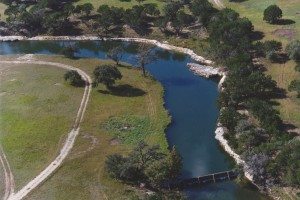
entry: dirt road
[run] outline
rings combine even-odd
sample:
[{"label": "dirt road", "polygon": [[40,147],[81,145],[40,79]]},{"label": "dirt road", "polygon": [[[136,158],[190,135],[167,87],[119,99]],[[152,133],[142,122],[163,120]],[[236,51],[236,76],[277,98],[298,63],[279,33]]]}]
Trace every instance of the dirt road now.
[{"label": "dirt road", "polygon": [[0,146],[0,162],[2,166],[5,180],[4,179],[5,186],[4,184],[5,188],[3,189],[5,189],[3,198],[4,200],[8,199],[9,196],[14,193],[15,184],[14,183],[14,178],[8,161],[1,145]]}]

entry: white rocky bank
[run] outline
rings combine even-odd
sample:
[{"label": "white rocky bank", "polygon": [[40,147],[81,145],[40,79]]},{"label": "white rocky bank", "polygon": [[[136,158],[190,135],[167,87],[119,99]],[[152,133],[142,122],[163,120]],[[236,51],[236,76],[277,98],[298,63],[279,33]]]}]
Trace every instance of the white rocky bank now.
[{"label": "white rocky bank", "polygon": [[[95,41],[100,40],[109,41],[119,41],[130,42],[145,43],[154,45],[163,49],[175,51],[189,55],[192,59],[205,65],[202,65],[194,63],[189,63],[188,66],[195,74],[208,78],[214,76],[220,76],[221,78],[219,85],[219,89],[222,89],[222,85],[226,78],[226,73],[219,70],[219,69],[209,66],[214,64],[214,62],[206,59],[198,55],[191,49],[174,46],[167,43],[162,43],[156,40],[147,39],[141,38],[102,38],[95,36],[38,36],[29,38],[24,36],[0,36],[0,41],[21,41],[28,40],[32,41],[53,40],[71,40],[75,41],[86,40]],[[215,138],[219,141],[221,145],[224,149],[230,156],[234,158],[235,162],[240,165],[244,166],[244,173],[245,177],[255,184],[252,176],[247,170],[245,163],[241,158],[229,145],[227,140],[225,139],[224,134],[226,134],[227,129],[221,125],[223,124],[218,123],[215,133]]]}]

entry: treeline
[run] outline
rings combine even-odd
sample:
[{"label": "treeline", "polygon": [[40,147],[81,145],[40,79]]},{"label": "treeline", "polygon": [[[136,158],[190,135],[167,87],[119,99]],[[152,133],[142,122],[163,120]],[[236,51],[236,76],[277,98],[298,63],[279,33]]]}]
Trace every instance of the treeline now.
[{"label": "treeline", "polygon": [[[285,94],[281,89],[277,88],[277,83],[268,76],[263,73],[263,67],[252,61],[259,56],[265,56],[271,51],[276,52],[282,48],[280,43],[275,41],[255,42],[253,38],[253,25],[248,19],[239,17],[239,14],[232,10],[228,9],[223,9],[211,17],[207,26],[210,37],[210,54],[218,63],[227,67],[228,73],[227,78],[223,85],[223,89],[219,97],[218,102],[221,109],[220,117],[220,121],[228,130],[225,136],[236,150],[243,157],[247,164],[247,170],[251,171],[254,176],[254,180],[262,186],[272,186],[276,184],[281,184],[287,186],[296,186],[300,184],[300,151],[299,153],[300,142],[292,135],[285,132],[279,113],[274,107],[275,103],[273,100]],[[287,52],[289,56],[292,53]]]},{"label": "treeline", "polygon": [[[70,35],[81,34],[80,23],[85,24],[90,30],[102,36],[113,35],[122,35],[125,24],[141,35],[148,34],[153,27],[158,27],[163,33],[170,34],[174,34],[178,36],[183,33],[183,29],[196,23],[206,23],[209,16],[216,12],[212,5],[204,0],[186,1],[188,0],[166,1],[161,13],[156,3],[148,3],[140,4],[144,1],[139,1],[139,4],[127,9],[119,8],[102,4],[99,8],[96,8],[90,3],[75,5],[76,0],[43,0],[39,1],[31,0],[0,0],[8,6],[4,13],[7,15],[6,25],[9,29],[6,34],[10,31],[16,34],[20,34],[30,36],[45,34],[56,35]],[[191,12],[187,12],[189,8]]]}]

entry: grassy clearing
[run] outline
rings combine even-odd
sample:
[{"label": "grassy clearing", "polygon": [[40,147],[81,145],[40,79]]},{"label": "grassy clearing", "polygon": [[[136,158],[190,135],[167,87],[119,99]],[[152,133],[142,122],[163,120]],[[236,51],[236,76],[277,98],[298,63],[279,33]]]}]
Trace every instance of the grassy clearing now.
[{"label": "grassy clearing", "polygon": [[[294,39],[300,38],[300,16],[299,12],[300,2],[297,0],[269,0],[265,1],[257,0],[250,0],[238,3],[234,3],[227,1],[229,0],[224,0],[226,6],[235,10],[242,16],[250,19],[254,25],[256,31],[262,31],[265,35],[264,40],[268,40],[275,39],[281,41],[284,45],[291,40]],[[295,21],[295,24],[279,25],[274,25],[267,23],[263,20],[263,12],[265,8],[273,4],[277,4],[283,11],[283,19],[287,19]]]},{"label": "grassy clearing", "polygon": [[44,67],[33,65],[7,65],[0,64],[1,73],[0,96],[1,103],[0,110],[0,140],[7,155],[14,174],[17,188],[19,188],[36,175],[55,157],[60,146],[60,142],[63,138],[70,130],[77,112],[83,92],[83,88],[75,88],[64,84],[63,78],[64,70],[56,68],[44,66]]},{"label": "grassy clearing", "polygon": [[297,96],[296,92],[288,92],[287,88],[291,81],[295,79],[299,79],[300,77],[300,73],[295,71],[294,69],[295,63],[291,61],[288,62],[284,64],[280,64],[270,63],[269,61],[265,61],[268,70],[267,73],[271,75],[274,80],[276,81],[279,87],[286,89],[287,93],[287,98],[280,99],[277,101],[281,104],[278,107],[278,108],[284,121],[291,123],[298,127],[300,127],[300,99],[295,96]]},{"label": "grassy clearing", "polygon": [[0,4],[0,20],[5,20],[5,17],[4,12],[6,8],[6,5],[5,5],[1,3]]},{"label": "grassy clearing", "polygon": [[[149,78],[142,77],[140,71],[132,68],[124,66],[119,68],[122,73],[123,79],[117,82],[117,86],[124,85],[131,85],[130,89],[123,93],[119,94],[107,94],[105,87],[101,85],[97,88],[93,89],[83,124],[72,153],[62,167],[48,180],[37,190],[28,197],[28,199],[122,199],[136,199],[134,189],[108,177],[104,167],[106,156],[117,152],[126,154],[132,147],[133,142],[122,144],[122,141],[114,140],[114,132],[103,128],[103,124],[107,123],[111,119],[121,119],[115,121],[121,125],[125,115],[131,119],[130,123],[142,126],[141,130],[148,130],[147,134],[141,133],[146,141],[153,144],[160,144],[165,151],[167,148],[167,143],[164,132],[165,129],[170,120],[166,111],[163,106],[163,88],[159,83]],[[51,57],[41,56],[43,60],[66,63],[81,68],[91,75],[96,65],[112,62],[93,59],[87,59],[71,60],[63,58],[59,56]],[[142,138],[137,134],[129,141],[136,141]],[[147,123],[141,124],[139,119],[148,119]],[[142,90],[146,94],[138,93],[132,93],[132,91]]]},{"label": "grassy clearing", "polygon": [[[292,40],[300,38],[300,12],[299,14],[300,2],[297,0],[269,0],[265,1],[257,0],[250,0],[238,3],[233,3],[226,0],[224,1],[226,6],[235,10],[242,16],[250,19],[255,27],[255,31],[263,32],[264,36],[262,40],[277,40],[282,42],[285,49],[286,44]],[[271,75],[274,80],[278,83],[279,87],[283,88],[287,90],[288,85],[292,80],[300,78],[300,73],[296,72],[294,68],[296,64],[294,61],[289,61],[283,64],[271,63],[265,60],[263,61],[267,69],[267,73]],[[300,113],[298,112],[300,109],[300,98],[296,99],[296,94],[287,91],[287,98],[282,99],[278,100],[280,104],[278,108],[284,121],[288,122],[300,127]],[[263,19],[263,12],[265,8],[273,4],[277,4],[283,11],[283,19],[289,19],[294,21],[294,24],[282,25],[273,25],[266,23]]]}]

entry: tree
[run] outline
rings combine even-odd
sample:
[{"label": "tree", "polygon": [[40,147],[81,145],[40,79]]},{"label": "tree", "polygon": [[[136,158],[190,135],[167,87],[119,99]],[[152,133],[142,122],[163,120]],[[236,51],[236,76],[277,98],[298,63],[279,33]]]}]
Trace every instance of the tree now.
[{"label": "tree", "polygon": [[90,3],[84,3],[86,4],[79,5],[78,4],[74,10],[75,13],[85,13],[86,17],[88,17],[91,13],[94,8],[94,6]]},{"label": "tree", "polygon": [[278,54],[274,51],[268,51],[266,54],[266,58],[270,60],[272,62],[276,62],[280,59],[279,58]]},{"label": "tree", "polygon": [[165,180],[167,180],[169,168],[168,170],[168,166],[169,167],[166,161],[167,160],[161,159],[163,160],[160,160],[153,162],[150,163],[145,170],[145,174],[149,179],[150,185],[153,187],[158,188],[162,185]]},{"label": "tree", "polygon": [[193,0],[190,4],[190,6],[189,7],[194,16],[197,17],[200,22],[205,26],[207,26],[210,20],[210,19],[216,11],[216,10],[210,2],[206,0]]},{"label": "tree", "polygon": [[182,158],[176,149],[175,146],[173,146],[171,151],[168,155],[166,159],[167,160],[168,172],[168,179],[174,179],[178,177],[179,176],[182,169]]},{"label": "tree", "polygon": [[111,176],[118,179],[128,182],[138,184],[142,182],[145,183],[153,188],[160,190],[164,182],[168,181],[172,179],[177,178],[182,168],[182,161],[180,156],[174,147],[168,154],[163,153],[158,145],[151,146],[144,142],[145,141],[140,141],[134,149],[130,152],[128,156],[122,156],[117,154],[113,155],[107,157],[106,164],[106,168]]},{"label": "tree", "polygon": [[84,80],[83,82],[82,78],[79,73],[75,70],[71,70],[67,72],[64,75],[65,82],[66,81],[70,84],[74,86],[82,86],[84,84]]},{"label": "tree", "polygon": [[163,158],[165,156],[160,151],[159,152],[160,148],[158,145],[150,146],[146,143],[144,141],[140,141],[138,144],[130,154],[129,156],[134,163],[136,163],[136,165],[140,170],[144,170],[151,162],[155,160],[159,160]]},{"label": "tree", "polygon": [[219,119],[221,124],[226,127],[229,131],[233,131],[237,124],[237,122],[240,118],[241,117],[239,113],[232,107],[225,107],[225,108],[221,110],[220,118]]},{"label": "tree", "polygon": [[134,177],[136,174],[137,169],[133,166],[128,164],[128,158],[126,158],[121,155],[117,154],[107,156],[105,163],[105,167],[111,177],[122,180],[131,181],[132,181],[135,179]]},{"label": "tree", "polygon": [[281,181],[289,186],[298,186],[300,183],[300,144],[299,140],[293,140],[288,143],[284,145],[284,146],[280,152],[276,157],[275,162],[274,160],[275,166],[275,170],[277,171],[276,175],[281,178]]},{"label": "tree", "polygon": [[142,31],[147,25],[147,19],[145,9],[145,7],[140,5],[135,5],[137,6],[134,6],[130,9],[125,10],[124,19],[126,23],[127,24],[134,29]]},{"label": "tree", "polygon": [[182,10],[179,10],[177,13],[175,18],[171,21],[172,23],[173,28],[174,28],[177,35],[178,36],[179,34],[185,26],[190,25],[193,20],[192,16],[191,16],[187,14]]},{"label": "tree", "polygon": [[182,9],[182,4],[178,1],[174,1],[176,2],[169,2],[163,7],[164,15],[166,19],[166,21],[171,21],[175,19],[176,15],[176,14],[180,9],[181,7]]},{"label": "tree", "polygon": [[143,76],[146,76],[146,73],[145,66],[157,60],[157,57],[152,47],[148,45],[144,44],[140,44],[138,48],[138,53],[135,58],[138,65],[142,70]]},{"label": "tree", "polygon": [[296,91],[297,93],[297,97],[300,98],[300,80],[295,80],[291,81],[291,82],[288,87],[288,90],[291,91]]},{"label": "tree", "polygon": [[82,5],[82,11],[84,12],[86,16],[88,16],[92,13],[91,12],[94,8],[94,6],[90,3],[86,3]]},{"label": "tree", "polygon": [[74,46],[76,45],[71,45],[69,46],[63,47],[63,50],[62,48],[61,52],[65,57],[73,59],[75,58],[75,53],[78,52],[78,47]]},{"label": "tree", "polygon": [[101,5],[98,9],[97,11],[99,14],[98,18],[96,19],[97,21],[97,25],[103,30],[105,34],[108,34],[113,28],[117,28],[122,26],[123,24],[124,11],[123,8],[110,7],[106,5]]},{"label": "tree", "polygon": [[69,21],[68,16],[69,18],[69,14],[65,12],[54,12],[46,15],[43,21],[43,27],[47,30],[48,34],[52,34],[57,35],[61,34],[65,32],[69,32],[69,31],[72,26]]},{"label": "tree", "polygon": [[291,42],[287,45],[286,50],[287,53],[290,59],[292,59],[296,61],[300,61],[300,40],[295,40]]},{"label": "tree", "polygon": [[250,47],[252,47],[250,38],[253,28],[252,22],[245,18],[239,18],[239,14],[234,11],[230,9],[223,9],[216,14],[211,20],[208,26],[208,31],[210,35],[210,40],[209,38],[210,44],[209,52],[214,58],[214,59],[223,64],[233,57],[237,57],[241,52],[246,53],[250,52]]},{"label": "tree", "polygon": [[274,40],[268,40],[270,41],[266,41],[263,43],[263,47],[265,51],[265,52],[276,51],[278,51],[282,49],[282,43],[278,41]]},{"label": "tree", "polygon": [[122,74],[121,73],[118,69],[117,67],[108,65],[104,65],[96,67],[93,73],[95,78],[94,83],[96,86],[100,83],[102,83],[109,89],[114,85],[116,80],[118,80],[122,78]]},{"label": "tree", "polygon": [[[253,114],[253,116],[257,118],[263,128],[267,130],[276,129],[278,129],[279,128],[281,124],[281,120],[279,116],[279,112],[272,107],[268,102],[261,100],[254,99],[249,101],[248,100],[247,106],[252,114]],[[275,134],[276,132],[273,133],[273,131],[269,131],[268,134]]]},{"label": "tree", "polygon": [[119,46],[115,47],[109,50],[108,54],[107,52],[107,56],[110,60],[111,59],[116,62],[116,65],[119,65],[119,61],[122,59],[124,52],[124,50],[122,46]]},{"label": "tree", "polygon": [[150,15],[155,16],[159,16],[160,14],[160,12],[158,8],[157,9],[157,4],[153,3],[148,3],[143,5],[145,9],[145,12]]},{"label": "tree", "polygon": [[264,15],[263,20],[264,20],[272,24],[276,23],[282,16],[282,10],[276,5],[271,5],[264,10]]}]

